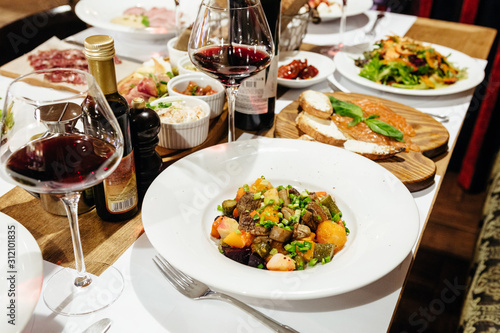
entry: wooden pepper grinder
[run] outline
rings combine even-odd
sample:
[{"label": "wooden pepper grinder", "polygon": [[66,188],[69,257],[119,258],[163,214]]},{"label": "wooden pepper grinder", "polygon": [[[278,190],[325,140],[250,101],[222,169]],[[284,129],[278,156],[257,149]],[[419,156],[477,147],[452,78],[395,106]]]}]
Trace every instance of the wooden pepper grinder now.
[{"label": "wooden pepper grinder", "polygon": [[160,118],[154,110],[147,108],[144,99],[138,97],[133,99],[130,111],[131,124],[130,124],[132,140],[135,153],[135,159],[137,183],[140,205],[148,188],[152,182],[160,172],[162,168],[162,159],[155,149],[159,142],[158,136],[161,126]]}]

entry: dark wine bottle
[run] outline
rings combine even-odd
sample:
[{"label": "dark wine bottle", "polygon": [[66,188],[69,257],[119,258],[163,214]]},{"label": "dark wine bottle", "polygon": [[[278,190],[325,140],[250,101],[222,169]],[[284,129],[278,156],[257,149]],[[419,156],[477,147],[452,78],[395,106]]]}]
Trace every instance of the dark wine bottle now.
[{"label": "dark wine bottle", "polygon": [[138,97],[133,99],[130,111],[132,140],[136,159],[135,160],[138,192],[139,196],[139,206],[141,204],[145,194],[150,185],[162,169],[162,159],[155,149],[159,142],[158,134],[161,127],[161,123],[160,118],[154,110],[147,108],[144,99]]},{"label": "dark wine bottle", "polygon": [[[116,76],[114,62],[115,51],[113,38],[105,35],[94,35],[85,39],[85,48],[84,52],[89,64],[89,72],[94,76],[114,114],[117,119],[124,137],[123,155],[120,163],[116,170],[102,182],[93,188],[97,214],[103,221],[123,221],[132,218],[138,211],[138,196],[134,154],[130,130],[130,119],[128,104],[124,97],[119,94],[117,90]],[[106,122],[101,118],[101,122]]]},{"label": "dark wine bottle", "polygon": [[262,6],[272,34],[275,47],[275,55],[269,67],[252,77],[244,81],[238,90],[235,108],[235,126],[241,129],[249,131],[257,131],[271,128],[274,124],[275,112],[275,106],[277,87],[277,78],[279,51],[280,17],[281,11],[281,0],[260,0]]}]

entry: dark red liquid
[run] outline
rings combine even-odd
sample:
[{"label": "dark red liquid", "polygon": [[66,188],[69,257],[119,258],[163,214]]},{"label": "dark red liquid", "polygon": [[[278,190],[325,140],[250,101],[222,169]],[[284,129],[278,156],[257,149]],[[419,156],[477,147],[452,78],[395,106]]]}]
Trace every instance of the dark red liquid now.
[{"label": "dark red liquid", "polygon": [[266,67],[271,60],[270,55],[263,51],[252,47],[236,45],[231,48],[226,44],[221,46],[208,46],[197,51],[193,56],[193,60],[196,65],[200,67],[210,75],[213,76],[226,85],[239,84],[245,79],[255,74]]},{"label": "dark red liquid", "polygon": [[13,179],[33,190],[38,189],[42,192],[46,192],[48,188],[62,192],[86,188],[85,184],[96,180],[104,170],[100,170],[103,163],[112,156],[115,151],[115,147],[101,140],[84,135],[71,134],[69,135],[58,135],[36,140],[16,151],[9,158],[6,165],[8,172]]}]

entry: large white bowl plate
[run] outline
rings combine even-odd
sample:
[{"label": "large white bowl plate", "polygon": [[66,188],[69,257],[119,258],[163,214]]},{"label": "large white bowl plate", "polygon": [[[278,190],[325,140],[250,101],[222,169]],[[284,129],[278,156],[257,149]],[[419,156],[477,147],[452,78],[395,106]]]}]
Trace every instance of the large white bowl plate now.
[{"label": "large white bowl plate", "polygon": [[168,30],[164,28],[138,28],[112,23],[111,20],[116,17],[121,16],[126,9],[137,6],[144,7],[147,11],[153,7],[164,7],[170,10],[175,10],[175,1],[166,1],[162,2],[157,0],[109,0],[105,1],[99,0],[80,0],[75,7],[75,13],[80,19],[90,25],[103,29],[119,33],[124,38],[149,40],[170,38],[175,36],[175,29]]},{"label": "large white bowl plate", "polygon": [[[155,249],[179,269],[219,291],[259,298],[302,299],[319,298],[343,293],[363,287],[387,274],[405,259],[413,247],[419,233],[419,214],[413,198],[405,186],[387,170],[370,160],[342,149],[319,143],[288,139],[261,139],[222,144],[198,151],[174,163],[159,175],[150,187],[145,197],[142,212],[142,220],[148,237]],[[240,264],[225,257],[218,251],[215,241],[209,236],[213,219],[220,214],[216,209],[225,199],[234,198],[238,187],[250,183],[264,175],[274,186],[291,184],[300,190],[326,191],[335,197],[350,231],[345,248],[336,255],[330,263],[309,268],[303,271],[277,272],[262,270]]]},{"label": "large white bowl plate", "polygon": [[363,57],[362,53],[354,53],[340,52],[334,57],[334,61],[336,68],[343,76],[356,83],[371,89],[398,94],[418,96],[439,96],[457,93],[474,88],[484,79],[484,71],[477,61],[464,53],[442,46],[431,44],[425,44],[430,46],[448,58],[451,63],[460,68],[467,68],[468,77],[444,88],[436,89],[429,89],[423,90],[399,88],[376,83],[360,76],[359,75],[361,69],[354,64],[354,60]]},{"label": "large white bowl plate", "polygon": [[[2,251],[0,254],[0,280],[2,283],[0,286],[1,299],[6,301],[3,308],[2,320],[0,322],[0,332],[7,333],[21,332],[28,323],[37,304],[42,287],[43,279],[43,262],[40,249],[36,241],[27,229],[22,225],[7,215],[0,213],[0,244],[2,244]],[[8,323],[10,311],[7,307],[8,293],[11,286],[7,279],[11,275],[15,275],[15,280],[13,289],[15,293],[15,326]],[[8,256],[15,254],[14,268],[9,266]],[[11,243],[15,238],[15,245],[9,246],[9,236]]]}]

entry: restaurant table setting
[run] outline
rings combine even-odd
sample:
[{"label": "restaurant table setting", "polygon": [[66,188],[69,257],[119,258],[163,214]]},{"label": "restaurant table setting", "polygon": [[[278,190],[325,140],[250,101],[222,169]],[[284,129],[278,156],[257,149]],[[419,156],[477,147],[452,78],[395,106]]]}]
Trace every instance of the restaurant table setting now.
[{"label": "restaurant table setting", "polygon": [[[82,316],[61,316],[51,311],[44,302],[42,294],[49,279],[73,258],[66,216],[54,216],[44,210],[36,197],[0,178],[0,240],[8,239],[8,225],[17,225],[18,266],[22,263],[30,268],[16,267],[20,272],[18,303],[23,301],[23,307],[17,310],[17,329],[1,324],[9,332],[50,332],[82,332],[98,320],[110,318],[109,332],[270,332],[275,331],[251,315],[228,303],[211,300],[194,300],[177,291],[165,278],[153,260],[158,254],[164,256],[173,266],[217,291],[228,294],[277,322],[299,332],[383,332],[389,329],[409,271],[474,92],[474,87],[482,81],[487,55],[495,34],[488,30],[483,36],[481,51],[464,43],[461,65],[475,70],[469,78],[473,81],[465,88],[443,94],[399,93],[368,84],[362,84],[349,76],[336,60],[314,53],[321,61],[328,60],[318,68],[328,72],[317,81],[306,85],[285,83],[276,102],[276,121],[272,130],[253,133],[237,130],[237,140],[229,143],[222,137],[209,138],[207,144],[176,156],[171,160],[163,156],[168,165],[153,183],[146,194],[141,213],[125,223],[101,222],[92,211],[79,215],[85,260],[107,262],[122,273],[125,286],[119,298],[105,309]],[[331,192],[346,209],[343,213],[351,232],[345,249],[326,265],[299,272],[265,272],[231,262],[217,251],[217,245],[209,240],[210,225],[217,214],[217,206],[226,198],[233,196],[238,187],[261,176],[277,182],[292,182],[308,189]],[[395,172],[388,163],[374,162],[340,148],[297,140],[290,124],[296,112],[299,95],[306,89],[341,96],[361,95],[381,99],[411,115],[419,115],[444,135],[434,152],[416,159],[415,173],[424,172],[422,179]],[[361,0],[358,6],[351,6],[343,38],[346,46],[358,47],[389,35],[407,36],[446,47],[451,54],[458,48],[452,38],[463,33],[456,25],[419,19],[414,16],[386,13],[374,29],[375,36],[365,37],[377,19],[378,12],[370,10]],[[105,25],[96,25],[66,39],[73,45],[83,45],[86,37],[104,32],[114,37],[118,57],[124,57],[127,66],[122,70],[117,66],[117,76],[121,78],[152,56],[168,56],[166,41],[173,36],[155,39],[133,40],[122,38],[124,31],[109,31]],[[326,17],[320,24],[310,23],[300,51],[293,51],[301,57],[320,51],[339,42],[338,19]],[[4,75],[0,77],[0,96],[4,96],[13,79],[4,74],[12,71],[12,63],[3,67]],[[5,253],[0,253],[2,275],[7,273]],[[444,30],[443,45],[437,35],[438,27]],[[98,274],[106,274],[106,270],[90,267]],[[322,156],[322,162],[310,164],[318,156]],[[218,128],[221,132],[227,121],[222,121]],[[475,33],[475,26],[467,33]]]}]

